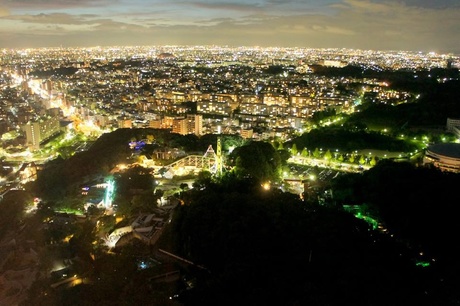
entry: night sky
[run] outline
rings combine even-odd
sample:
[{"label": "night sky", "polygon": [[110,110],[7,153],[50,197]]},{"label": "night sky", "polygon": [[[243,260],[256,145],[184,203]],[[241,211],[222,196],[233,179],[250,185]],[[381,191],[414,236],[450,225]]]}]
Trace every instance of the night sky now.
[{"label": "night sky", "polygon": [[359,49],[427,51],[460,53],[460,0],[244,0],[101,0],[0,0],[0,48],[136,45],[210,45],[304,47],[321,48],[352,48]]}]

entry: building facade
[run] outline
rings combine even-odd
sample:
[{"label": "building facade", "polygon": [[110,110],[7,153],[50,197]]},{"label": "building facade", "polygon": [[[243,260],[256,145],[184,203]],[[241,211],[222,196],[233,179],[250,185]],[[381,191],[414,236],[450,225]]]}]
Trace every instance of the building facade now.
[{"label": "building facade", "polygon": [[423,161],[423,165],[430,164],[443,171],[447,171],[456,173],[460,173],[460,144],[454,143],[439,143],[441,144],[430,145],[426,150]]},{"label": "building facade", "polygon": [[452,133],[455,134],[459,139],[460,137],[460,119],[447,118],[447,122],[446,127],[447,131]]},{"label": "building facade", "polygon": [[60,130],[60,125],[58,117],[47,117],[34,122],[29,122],[22,127],[22,129],[26,135],[26,142],[28,147],[32,150],[36,150],[40,148],[40,144],[54,135],[58,134]]}]

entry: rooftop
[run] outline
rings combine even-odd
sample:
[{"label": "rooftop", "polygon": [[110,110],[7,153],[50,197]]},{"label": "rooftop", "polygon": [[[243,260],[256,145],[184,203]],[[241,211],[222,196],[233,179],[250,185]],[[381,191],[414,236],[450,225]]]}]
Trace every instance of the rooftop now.
[{"label": "rooftop", "polygon": [[426,151],[434,152],[433,153],[453,158],[460,158],[460,144],[454,143],[440,143],[429,146]]}]

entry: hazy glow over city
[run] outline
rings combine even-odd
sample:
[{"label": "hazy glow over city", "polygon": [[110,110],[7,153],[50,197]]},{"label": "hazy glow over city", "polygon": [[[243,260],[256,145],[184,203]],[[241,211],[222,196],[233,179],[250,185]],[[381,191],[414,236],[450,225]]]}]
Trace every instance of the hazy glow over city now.
[{"label": "hazy glow over city", "polygon": [[154,45],[174,44],[179,45],[294,46],[318,48],[344,48],[449,52],[458,53],[460,9],[459,1],[453,0],[432,1],[422,0],[399,1],[393,0],[368,0],[254,1],[162,1],[126,0],[116,1],[100,0],[96,1],[56,0],[49,1],[33,0],[6,1],[2,0],[0,4],[0,48],[52,47],[57,46]]}]

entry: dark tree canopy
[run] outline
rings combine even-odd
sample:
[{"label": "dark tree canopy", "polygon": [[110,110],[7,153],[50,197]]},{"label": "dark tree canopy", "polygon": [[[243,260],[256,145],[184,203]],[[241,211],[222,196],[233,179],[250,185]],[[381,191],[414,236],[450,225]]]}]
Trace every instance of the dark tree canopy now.
[{"label": "dark tree canopy", "polygon": [[30,194],[24,191],[18,190],[13,190],[6,193],[0,201],[0,207],[1,211],[0,216],[0,239],[8,231],[14,229],[23,216],[25,207],[32,202],[32,198]]},{"label": "dark tree canopy", "polygon": [[406,152],[413,151],[416,147],[402,140],[395,139],[392,137],[375,132],[368,132],[361,129],[351,129],[330,127],[328,128],[315,129],[292,140],[292,143],[300,150],[306,148],[312,151],[318,148],[329,149],[333,151],[339,149],[340,151],[351,152],[355,150],[372,149],[394,151],[401,151]]},{"label": "dark tree canopy", "polygon": [[115,175],[115,181],[116,195],[115,202],[118,206],[118,210],[120,214],[131,215],[135,213],[150,212],[156,207],[159,196],[153,193],[155,182],[152,175],[149,170],[139,166],[135,166]]},{"label": "dark tree canopy", "polygon": [[401,104],[396,106],[377,104],[373,104],[359,112],[352,114],[349,122],[363,122],[369,125],[389,126],[395,128],[400,128],[406,124],[410,126],[445,126],[446,122],[446,118],[456,118],[460,117],[460,93],[458,89],[460,85],[460,81],[450,81],[440,84],[436,83],[429,86],[424,86],[417,91],[421,96],[420,100],[414,103]]},{"label": "dark tree canopy", "polygon": [[277,150],[275,150],[271,144],[264,142],[255,142],[255,141],[235,149],[230,156],[229,160],[235,167],[235,171],[239,177],[251,176],[261,182],[272,181],[278,180],[280,173],[280,168],[282,164],[281,158]]},{"label": "dark tree canopy", "polygon": [[46,165],[44,169],[38,173],[37,181],[29,186],[37,195],[47,200],[53,200],[60,199],[64,196],[75,192],[79,186],[96,177],[106,176],[118,163],[126,163],[127,158],[129,158],[133,152],[129,147],[128,142],[144,140],[151,138],[154,143],[144,146],[142,153],[149,155],[157,148],[161,147],[178,148],[190,152],[205,152],[210,144],[216,151],[217,138],[220,137],[223,145],[223,150],[227,150],[231,146],[242,144],[242,137],[233,135],[206,135],[199,138],[195,135],[183,135],[172,133],[168,130],[160,129],[118,129],[113,132],[104,134],[86,151],[77,153],[66,160],[59,157]]},{"label": "dark tree canopy", "polygon": [[36,194],[45,199],[58,199],[77,190],[78,186],[91,178],[100,175],[106,175],[116,165],[122,162],[124,163],[131,154],[128,144],[131,139],[136,136],[138,131],[129,129],[119,129],[111,133],[104,134],[90,147],[88,151],[80,152],[65,160],[58,160],[46,165],[44,169],[38,173],[38,177],[33,187]]},{"label": "dark tree canopy", "polygon": [[378,234],[371,231],[365,223],[342,211],[331,208],[315,206],[307,206],[294,195],[275,190],[262,190],[258,183],[242,182],[229,177],[224,184],[209,183],[200,190],[194,189],[183,194],[185,205],[180,207],[174,218],[173,229],[177,242],[179,254],[207,268],[209,272],[199,276],[196,288],[181,296],[186,305],[347,305],[402,305],[409,302],[419,302],[425,297],[417,288],[420,284],[415,268],[408,260],[400,257],[397,248]]},{"label": "dark tree canopy", "polygon": [[398,163],[385,160],[362,175],[344,175],[334,182],[334,191],[337,201],[346,204],[368,204],[389,229],[413,244],[421,246],[435,256],[444,256],[449,257],[454,254],[456,246],[450,242],[455,240],[460,233],[457,224],[457,209],[458,197],[454,191],[460,184],[460,174],[442,173],[436,169],[418,168],[408,163]]}]

